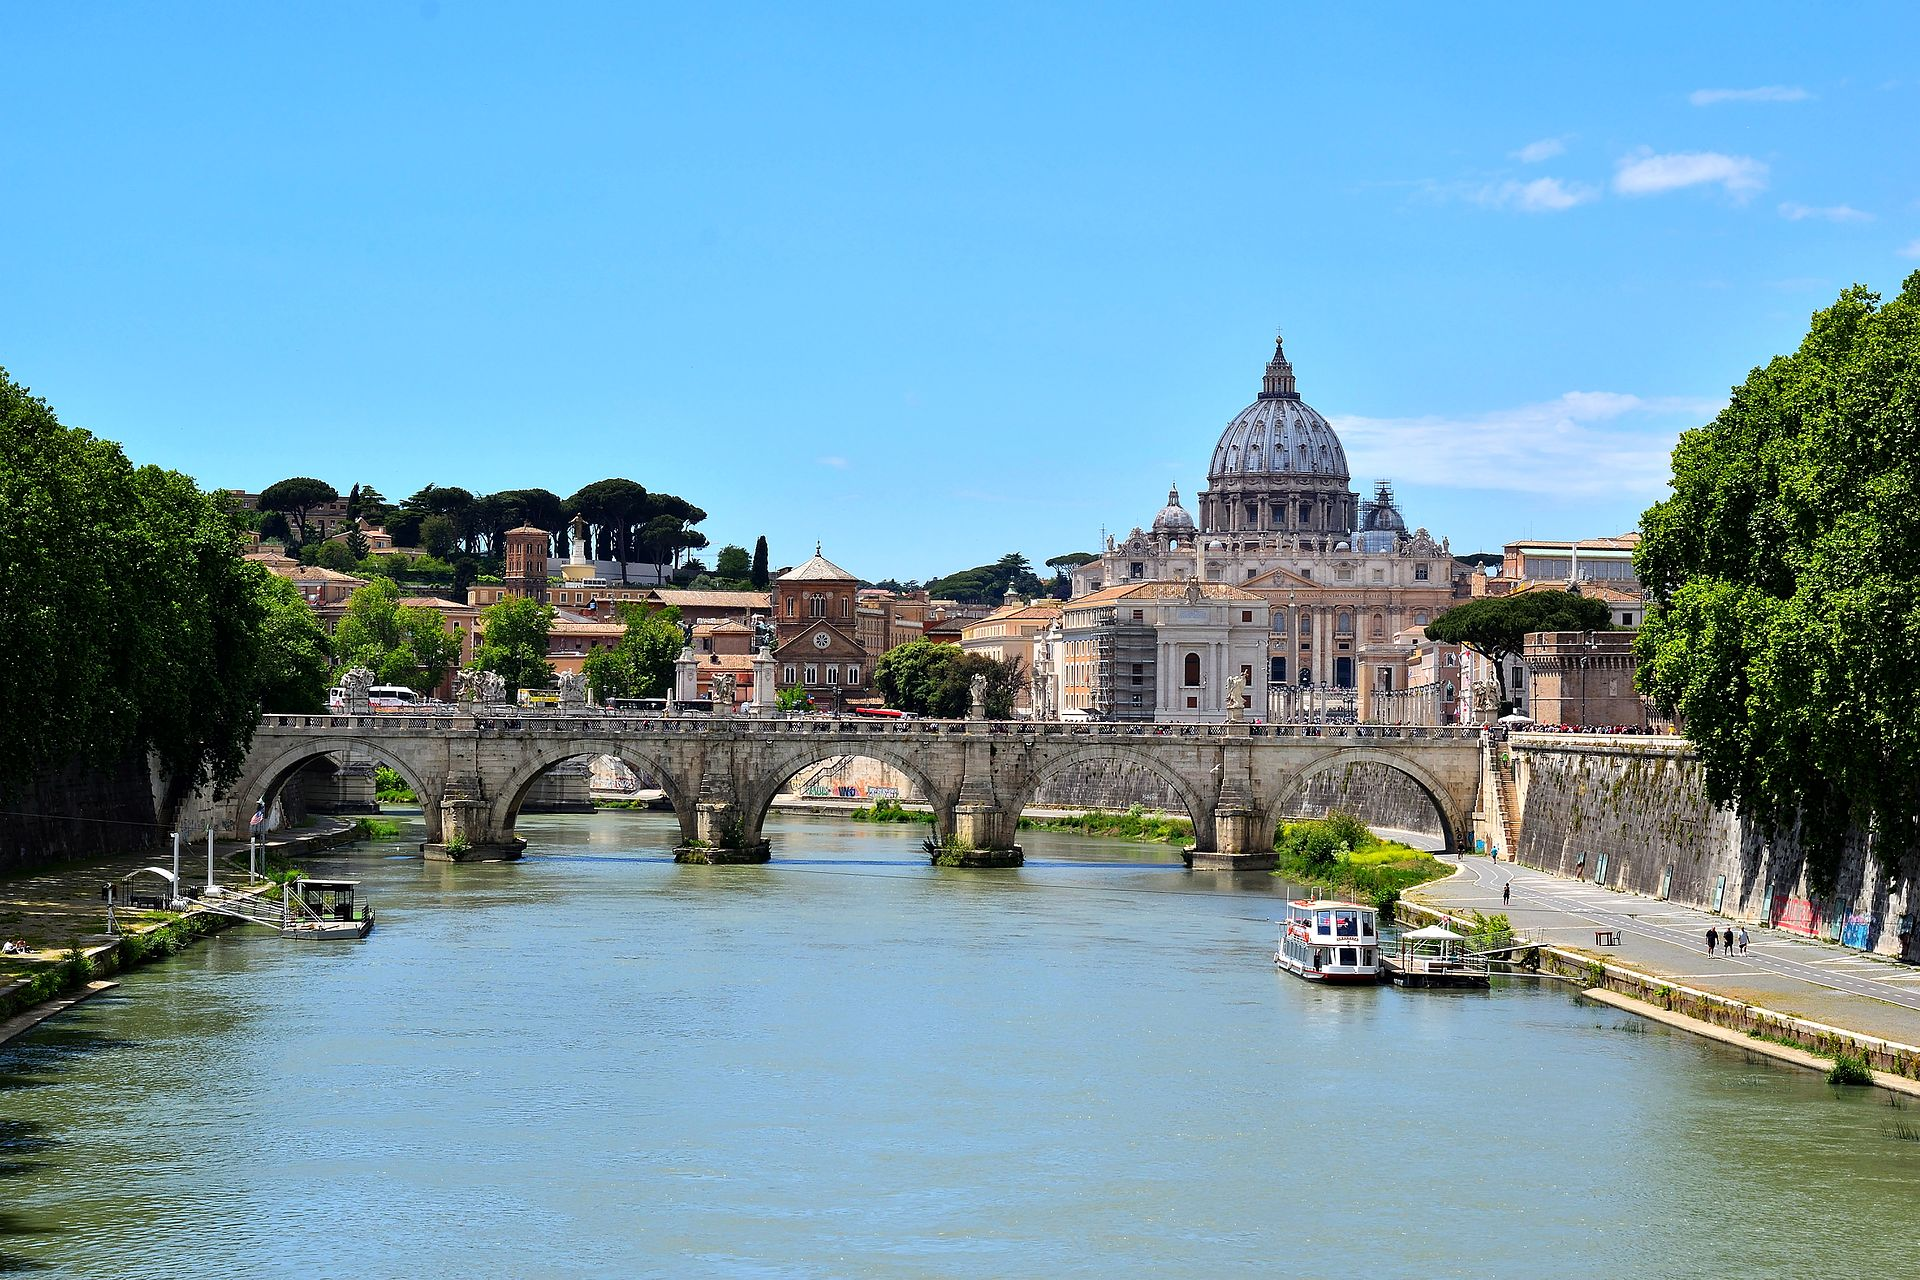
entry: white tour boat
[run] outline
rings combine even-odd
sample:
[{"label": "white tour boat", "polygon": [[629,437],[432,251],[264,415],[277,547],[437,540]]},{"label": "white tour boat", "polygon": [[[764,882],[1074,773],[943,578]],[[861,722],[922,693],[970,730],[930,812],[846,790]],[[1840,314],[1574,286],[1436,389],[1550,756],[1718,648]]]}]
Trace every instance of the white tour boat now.
[{"label": "white tour boat", "polygon": [[1380,982],[1382,974],[1378,953],[1377,913],[1374,908],[1342,900],[1297,900],[1290,903],[1274,958],[1275,965],[1310,981],[1363,984]]}]

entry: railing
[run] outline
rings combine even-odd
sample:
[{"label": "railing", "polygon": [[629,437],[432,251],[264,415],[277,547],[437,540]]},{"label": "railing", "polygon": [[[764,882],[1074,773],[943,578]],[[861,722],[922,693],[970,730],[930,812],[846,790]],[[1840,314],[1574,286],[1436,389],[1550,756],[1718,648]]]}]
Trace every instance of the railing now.
[{"label": "railing", "polygon": [[786,714],[717,716],[705,713],[636,715],[597,708],[530,709],[505,706],[476,706],[460,715],[269,715],[262,718],[262,728],[410,732],[503,732],[593,736],[625,733],[683,735],[781,734],[874,737],[988,736],[1051,740],[1112,737],[1424,742],[1477,745],[1482,731],[1475,727],[1312,723],[1197,723],[953,720],[842,718]]}]

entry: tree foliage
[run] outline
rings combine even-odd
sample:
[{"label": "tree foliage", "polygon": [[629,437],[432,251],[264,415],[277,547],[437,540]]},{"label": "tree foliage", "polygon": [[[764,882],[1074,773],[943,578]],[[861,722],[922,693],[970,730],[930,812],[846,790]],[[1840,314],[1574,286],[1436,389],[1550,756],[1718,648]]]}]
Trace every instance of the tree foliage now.
[{"label": "tree foliage", "polygon": [[309,603],[291,580],[269,575],[262,584],[261,599],[265,609],[261,637],[259,683],[263,711],[298,714],[324,713],[331,663],[331,643]]},{"label": "tree foliage", "polygon": [[770,582],[768,547],[765,535],[757,537],[753,551],[749,579],[752,590],[768,590]]},{"label": "tree foliage", "polygon": [[621,640],[612,647],[593,650],[583,662],[592,696],[599,702],[611,697],[664,697],[671,691],[674,674],[674,663],[684,643],[679,610],[673,607],[652,608],[636,603],[621,605],[620,614],[627,630]]},{"label": "tree foliage", "polygon": [[309,527],[308,516],[312,509],[338,500],[340,495],[329,483],[310,477],[292,477],[272,484],[260,494],[256,504],[258,510],[281,513],[288,520],[295,539],[302,544],[311,541],[316,534],[324,537],[324,530]]},{"label": "tree foliage", "polygon": [[1857,285],[1816,316],[1799,349],[1753,370],[1712,423],[1684,434],[1673,455],[1673,495],[1645,512],[1635,567],[1653,606],[1638,642],[1640,687],[1680,720],[1699,751],[1710,796],[1773,829],[1795,824],[1815,889],[1832,889],[1849,829],[1864,827],[1882,864],[1892,867],[1920,838],[1920,467],[1920,271],[1889,302]]},{"label": "tree foliage", "polygon": [[338,672],[359,665],[372,670],[380,683],[405,685],[425,694],[438,686],[460,656],[461,635],[447,628],[441,615],[433,608],[401,605],[399,587],[390,579],[377,577],[351,595],[333,637]]},{"label": "tree foliage", "polygon": [[979,566],[930,581],[925,588],[930,596],[968,603],[999,604],[1009,589],[1028,600],[1046,594],[1046,587],[1033,571],[1027,557],[1012,551],[991,565]]},{"label": "tree foliage", "polygon": [[556,609],[526,597],[509,597],[487,608],[480,617],[481,639],[471,667],[498,673],[505,681],[510,697],[522,689],[545,688],[554,684],[554,670],[547,661],[548,637]]},{"label": "tree foliage", "polygon": [[1611,611],[1604,601],[1557,590],[1528,590],[1504,596],[1491,596],[1462,603],[1435,617],[1424,633],[1431,640],[1462,645],[1489,659],[1494,664],[1505,701],[1507,660],[1521,654],[1526,634],[1553,631],[1595,631],[1611,629]]},{"label": "tree foliage", "polygon": [[977,675],[986,677],[986,712],[989,719],[1010,719],[1025,665],[1018,657],[998,661],[978,654],[968,654],[957,645],[918,640],[896,647],[881,656],[874,668],[874,682],[889,707],[933,718],[964,718],[970,714],[972,680]]},{"label": "tree foliage", "polygon": [[243,523],[227,494],[205,494],[179,473],[130,465],[117,445],[60,425],[52,409],[0,372],[0,656],[0,790],[76,762],[109,762],[151,752],[167,771],[170,800],[205,782],[224,787],[238,773],[268,689],[284,679],[301,680],[299,653],[267,654],[275,589],[264,570],[238,556]]}]

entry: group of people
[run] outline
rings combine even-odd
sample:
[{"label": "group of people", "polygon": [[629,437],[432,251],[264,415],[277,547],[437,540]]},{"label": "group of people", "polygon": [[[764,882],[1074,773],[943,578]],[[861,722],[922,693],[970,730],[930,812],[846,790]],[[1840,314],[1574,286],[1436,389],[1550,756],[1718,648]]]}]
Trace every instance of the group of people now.
[{"label": "group of people", "polygon": [[23,955],[34,953],[36,949],[24,940],[6,940],[0,947],[0,954],[12,955],[16,954]]},{"label": "group of people", "polygon": [[[1728,956],[1735,955],[1736,939],[1735,931],[1729,926],[1723,930],[1710,926],[1706,932],[1706,951],[1709,956],[1715,955],[1717,946]],[[1742,926],[1737,933],[1738,954],[1745,955],[1748,949],[1749,937],[1746,927]]]}]

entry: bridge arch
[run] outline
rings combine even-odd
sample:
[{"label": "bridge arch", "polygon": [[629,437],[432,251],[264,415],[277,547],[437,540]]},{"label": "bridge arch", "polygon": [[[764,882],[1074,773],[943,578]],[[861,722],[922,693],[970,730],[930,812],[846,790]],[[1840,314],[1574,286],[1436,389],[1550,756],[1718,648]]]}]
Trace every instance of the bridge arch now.
[{"label": "bridge arch", "polygon": [[537,753],[506,777],[495,797],[491,828],[503,841],[511,841],[521,808],[535,784],[552,768],[581,757],[612,756],[637,772],[657,778],[681,826],[683,842],[692,839],[697,780],[691,782],[674,769],[666,756],[649,750],[628,739],[610,738],[598,740],[568,740],[565,745]]},{"label": "bridge arch", "polygon": [[227,793],[231,827],[228,833],[236,837],[244,834],[255,803],[264,798],[270,807],[290,779],[300,770],[317,759],[331,757],[341,761],[354,754],[394,769],[408,783],[419,799],[429,842],[440,838],[440,803],[445,780],[435,771],[408,757],[407,753],[377,739],[342,734],[298,743],[269,756],[244,772]]},{"label": "bridge arch", "polygon": [[[1215,846],[1214,795],[1218,786],[1197,785],[1154,751],[1132,750],[1122,743],[1091,743],[1036,751],[1034,761],[1021,780],[1010,817],[1015,822],[1030,804],[1042,785],[1070,769],[1088,764],[1121,763],[1137,767],[1158,776],[1179,797],[1195,830],[1195,849],[1212,850]],[[1209,773],[1208,782],[1218,775]]]},{"label": "bridge arch", "polygon": [[749,842],[761,840],[764,822],[773,802],[790,780],[809,767],[838,758],[867,758],[892,767],[908,777],[918,787],[934,814],[934,838],[943,841],[953,833],[957,788],[940,786],[924,761],[916,758],[914,753],[886,741],[834,737],[817,743],[805,740],[781,744],[766,758],[758,763],[740,798],[743,840]]},{"label": "bridge arch", "polygon": [[1471,830],[1472,798],[1457,798],[1445,783],[1409,753],[1369,747],[1350,747],[1331,752],[1310,762],[1293,775],[1276,808],[1273,825],[1276,833],[1281,814],[1294,806],[1303,796],[1308,783],[1317,776],[1351,764],[1364,763],[1382,766],[1408,779],[1424,794],[1437,815],[1445,850],[1458,848],[1457,840]]}]

